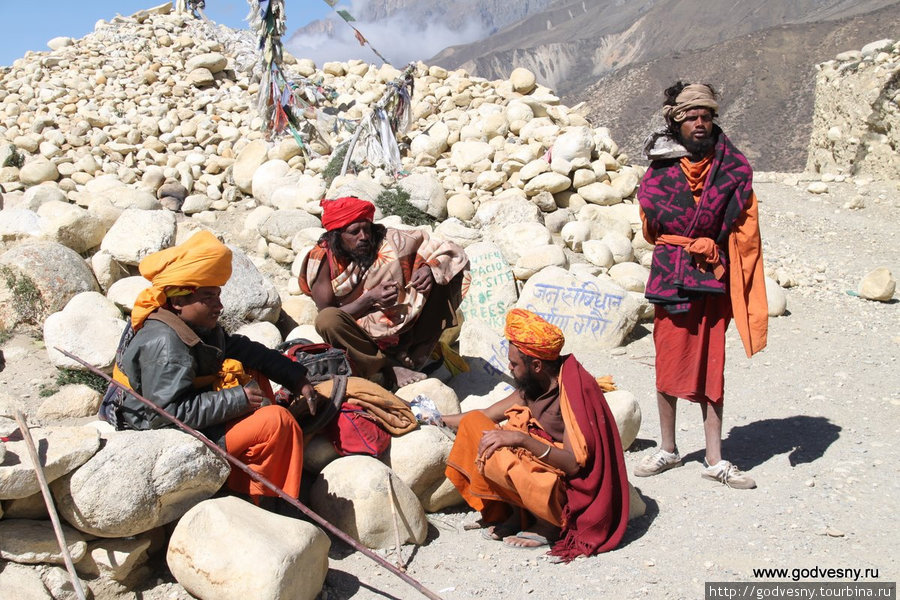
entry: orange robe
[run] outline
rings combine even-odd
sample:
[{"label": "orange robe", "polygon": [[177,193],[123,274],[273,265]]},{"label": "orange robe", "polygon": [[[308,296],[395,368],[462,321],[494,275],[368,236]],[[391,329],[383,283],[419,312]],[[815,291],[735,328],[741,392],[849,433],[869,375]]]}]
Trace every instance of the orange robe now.
[{"label": "orange robe", "polygon": [[[488,522],[500,521],[508,514],[507,503],[523,508],[536,516],[557,526],[561,526],[565,494],[562,471],[540,460],[523,448],[500,447],[479,469],[477,452],[483,432],[498,429],[521,431],[546,444],[550,441],[529,432],[529,424],[541,428],[527,407],[516,405],[507,411],[508,422],[500,427],[481,412],[475,411],[466,414],[461,420],[446,472],[447,477],[451,480],[471,507],[482,512],[483,519]],[[562,442],[555,442],[553,447],[563,448]]]},{"label": "orange robe", "polygon": [[[226,428],[225,441],[226,450],[293,498],[299,497],[303,459],[303,440],[302,431],[294,418],[286,408],[278,405],[268,405],[229,423]],[[231,490],[248,495],[256,499],[260,496],[275,496],[276,494],[238,468],[233,467],[226,484]]]}]

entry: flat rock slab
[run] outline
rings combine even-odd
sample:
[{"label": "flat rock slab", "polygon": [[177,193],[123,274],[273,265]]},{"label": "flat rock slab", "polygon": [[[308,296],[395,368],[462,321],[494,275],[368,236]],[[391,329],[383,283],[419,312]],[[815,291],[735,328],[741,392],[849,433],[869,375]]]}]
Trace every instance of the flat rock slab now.
[{"label": "flat rock slab", "polygon": [[[31,428],[31,434],[38,452],[44,474],[48,482],[52,482],[82,465],[98,452],[100,445],[100,436],[96,429],[89,427],[50,427],[48,428]],[[15,430],[5,444],[6,452],[0,467],[0,499],[9,500],[25,498],[40,492],[40,487],[36,473],[21,432]]]},{"label": "flat rock slab", "polygon": [[[5,519],[0,522],[0,558],[21,564],[38,564],[43,563],[64,564],[64,559],[51,522],[26,519]],[[62,529],[73,564],[79,562],[86,554],[87,544],[82,533],[62,524]]]}]

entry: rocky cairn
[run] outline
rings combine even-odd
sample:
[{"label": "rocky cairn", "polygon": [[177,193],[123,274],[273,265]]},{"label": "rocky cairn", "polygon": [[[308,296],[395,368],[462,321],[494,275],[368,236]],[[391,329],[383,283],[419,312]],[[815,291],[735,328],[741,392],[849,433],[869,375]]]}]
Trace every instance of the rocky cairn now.
[{"label": "rocky cairn", "polygon": [[807,166],[809,172],[849,175],[859,175],[877,179],[900,179],[900,91],[900,42],[890,39],[882,39],[868,44],[861,49],[841,53],[832,60],[817,65],[814,117]]},{"label": "rocky cairn", "polygon": [[[301,259],[322,233],[319,200],[351,194],[375,201],[384,224],[411,227],[385,200],[401,199],[402,214],[426,215],[419,225],[466,248],[472,263],[472,284],[464,304],[460,348],[472,368],[456,378],[443,371],[400,396],[429,395],[444,411],[475,408],[508,393],[503,318],[512,306],[532,309],[564,329],[568,352],[596,352],[620,346],[637,323],[653,314],[642,295],[652,248],[643,241],[634,194],[643,169],[631,165],[604,128],[590,125],[581,106],[566,107],[526,69],[516,69],[508,80],[490,81],[433,66],[415,64],[410,126],[399,138],[403,171],[399,178],[359,147],[350,155],[351,174],[340,176],[341,154],[352,134],[333,117],[364,119],[401,71],[357,61],[323,63],[285,56],[285,71],[317,90],[316,129],[305,154],[290,135],[268,141],[255,106],[260,81],[253,71],[257,45],[250,34],[196,20],[165,5],[99,23],[85,39],[54,38],[49,52],[31,52],[0,72],[0,275],[0,329],[30,328],[43,336],[50,362],[63,369],[80,368],[55,349],[67,350],[108,372],[122,327],[140,290],[148,284],[136,270],[145,255],[181,242],[199,229],[210,229],[234,249],[233,276],[223,290],[223,324],[271,347],[297,336],[314,338],[315,305],[300,293],[296,281]],[[237,581],[229,588],[227,570],[210,571],[200,559],[214,549],[218,566],[238,559],[242,549],[210,541],[221,523],[259,522],[256,506],[211,498],[227,476],[227,468],[191,437],[176,431],[118,432],[96,422],[39,435],[54,459],[51,484],[79,573],[86,579],[104,577],[128,585],[145,575],[147,555],[166,551],[170,572],[193,594],[204,599],[242,593]],[[408,542],[424,541],[427,513],[458,504],[460,497],[442,474],[450,444],[436,428],[425,427],[401,439],[382,462],[360,457],[338,458],[328,444],[314,438],[307,451],[307,466],[319,475],[310,502],[321,511],[344,504],[356,510],[330,516],[363,543],[374,548],[394,543],[388,502],[394,502]],[[0,470],[2,559],[18,564],[0,572],[0,594],[26,587],[39,597],[57,597],[64,584],[42,500],[29,476],[22,448],[7,442]],[[317,528],[278,522],[288,518],[269,514],[265,527],[293,536],[257,572],[272,597],[316,597],[327,569],[328,541]],[[100,397],[81,385],[62,389],[36,410],[0,397],[0,414],[19,404],[42,427],[95,414]],[[625,391],[615,398],[622,440],[633,441],[640,425],[640,407]],[[283,564],[309,565],[311,577],[297,578],[280,568]],[[372,483],[360,487],[354,464],[367,461]],[[0,418],[0,435],[13,434],[16,425]],[[341,499],[319,497],[321,489],[342,490]],[[35,541],[6,546],[3,535]]]}]

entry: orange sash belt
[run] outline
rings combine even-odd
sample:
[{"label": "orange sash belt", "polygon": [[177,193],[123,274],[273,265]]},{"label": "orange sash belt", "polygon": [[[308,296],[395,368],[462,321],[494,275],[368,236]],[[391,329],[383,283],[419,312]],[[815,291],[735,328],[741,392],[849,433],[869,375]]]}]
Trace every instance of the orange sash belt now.
[{"label": "orange sash belt", "polygon": [[725,273],[725,268],[721,263],[719,255],[719,248],[711,238],[706,237],[692,238],[683,236],[667,234],[663,234],[658,237],[656,241],[656,245],[666,244],[684,247],[687,252],[693,257],[696,262],[698,270],[705,273],[707,268],[711,267],[713,273],[717,280],[721,280]]}]

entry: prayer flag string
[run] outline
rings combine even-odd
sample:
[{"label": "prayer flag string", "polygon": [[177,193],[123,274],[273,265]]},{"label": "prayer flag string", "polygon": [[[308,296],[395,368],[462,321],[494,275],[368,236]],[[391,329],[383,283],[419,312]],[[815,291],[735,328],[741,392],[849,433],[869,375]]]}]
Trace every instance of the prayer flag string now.
[{"label": "prayer flag string", "polygon": [[365,37],[359,30],[360,29],[350,24],[358,21],[345,9],[335,9],[338,0],[322,0],[327,4],[335,10],[335,11],[351,29],[353,29],[355,37],[361,46],[368,46],[377,57],[385,64],[391,64]]}]

